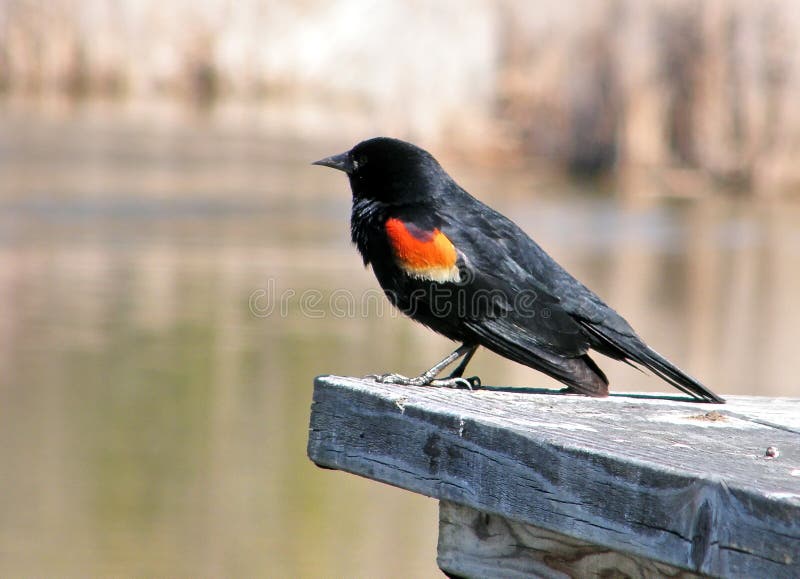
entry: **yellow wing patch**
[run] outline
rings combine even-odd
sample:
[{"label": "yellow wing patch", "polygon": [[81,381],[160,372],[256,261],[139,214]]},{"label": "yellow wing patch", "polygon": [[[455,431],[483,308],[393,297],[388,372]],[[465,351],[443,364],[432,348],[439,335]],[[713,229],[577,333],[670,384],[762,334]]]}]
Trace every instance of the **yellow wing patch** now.
[{"label": "yellow wing patch", "polygon": [[412,225],[407,225],[397,218],[389,218],[386,223],[386,231],[398,264],[406,273],[417,278],[440,282],[458,282],[460,278],[457,263],[457,253],[454,245],[442,232],[437,229],[430,231],[423,230]]}]

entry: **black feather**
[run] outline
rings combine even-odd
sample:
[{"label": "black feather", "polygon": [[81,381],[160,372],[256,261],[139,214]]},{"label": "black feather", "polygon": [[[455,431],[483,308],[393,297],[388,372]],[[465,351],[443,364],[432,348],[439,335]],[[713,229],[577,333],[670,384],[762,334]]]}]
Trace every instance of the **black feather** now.
[{"label": "black feather", "polygon": [[[580,393],[597,396],[607,395],[608,379],[587,353],[592,349],[636,367],[643,366],[682,391],[699,400],[720,403],[725,401],[647,346],[625,319],[565,270],[512,221],[471,196],[454,181],[428,152],[397,139],[377,138],[362,142],[348,152],[317,162],[347,172],[353,194],[352,239],[366,263],[370,265],[390,301],[407,315],[449,338],[473,345],[478,344],[510,359],[546,373]],[[386,223],[389,218],[399,220],[415,231],[443,233],[456,249],[460,281],[427,279],[407,273],[398,263],[398,257],[387,236]],[[444,310],[433,295],[449,296]]]}]

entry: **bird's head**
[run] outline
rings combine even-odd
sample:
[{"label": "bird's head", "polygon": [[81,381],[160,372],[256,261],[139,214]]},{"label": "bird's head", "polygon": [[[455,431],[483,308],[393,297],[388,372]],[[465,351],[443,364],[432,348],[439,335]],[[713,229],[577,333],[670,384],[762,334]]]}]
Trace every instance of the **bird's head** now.
[{"label": "bird's head", "polygon": [[354,198],[361,199],[373,199],[388,203],[404,203],[434,196],[450,179],[430,153],[410,143],[401,140],[384,137],[378,137],[361,142],[348,151],[319,160],[312,164],[330,167],[345,172],[349,178]]}]

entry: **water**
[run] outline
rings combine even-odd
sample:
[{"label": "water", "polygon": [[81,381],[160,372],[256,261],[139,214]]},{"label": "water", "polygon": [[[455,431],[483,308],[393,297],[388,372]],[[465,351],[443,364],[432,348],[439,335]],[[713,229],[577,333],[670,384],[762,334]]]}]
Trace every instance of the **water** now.
[{"label": "water", "polygon": [[[348,242],[349,192],[341,175],[307,163],[344,147],[345,143],[299,138],[270,124],[247,124],[188,114],[149,115],[112,108],[57,111],[6,107],[0,116],[0,513],[0,575],[31,576],[435,576],[436,504],[432,500],[311,465],[304,454],[313,376],[321,373],[416,372],[450,350],[450,343],[396,315],[375,298],[375,283]],[[653,345],[721,393],[800,396],[793,360],[800,317],[800,208],[796,202],[729,198],[714,193],[682,200],[602,193],[525,170],[488,169],[453,159],[446,164],[465,186],[513,217],[575,274],[618,308]],[[555,385],[541,375],[483,352],[470,367],[488,383],[533,386]],[[602,358],[615,390],[665,390],[663,383]]]}]

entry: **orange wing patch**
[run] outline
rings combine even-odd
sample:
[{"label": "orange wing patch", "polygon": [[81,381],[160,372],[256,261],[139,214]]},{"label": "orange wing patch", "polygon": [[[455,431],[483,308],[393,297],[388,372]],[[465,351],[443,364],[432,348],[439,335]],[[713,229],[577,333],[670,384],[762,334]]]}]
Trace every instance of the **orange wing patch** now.
[{"label": "orange wing patch", "polygon": [[457,266],[457,253],[454,245],[442,232],[437,229],[430,231],[423,230],[412,225],[407,225],[397,218],[389,218],[386,223],[386,231],[399,266],[408,274],[421,279],[427,279],[439,282],[458,282],[460,278]]}]

